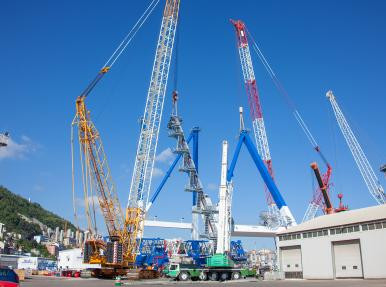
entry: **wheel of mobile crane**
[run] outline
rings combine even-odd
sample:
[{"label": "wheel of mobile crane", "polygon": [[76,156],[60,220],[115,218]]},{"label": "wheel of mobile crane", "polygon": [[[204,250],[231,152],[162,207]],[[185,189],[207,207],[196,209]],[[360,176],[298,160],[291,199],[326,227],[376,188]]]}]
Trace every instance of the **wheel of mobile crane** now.
[{"label": "wheel of mobile crane", "polygon": [[185,281],[189,280],[189,276],[190,277],[188,272],[184,271],[182,271],[179,275],[179,280],[181,281]]},{"label": "wheel of mobile crane", "polygon": [[218,281],[219,277],[219,274],[216,272],[214,272],[209,275],[211,281]]},{"label": "wheel of mobile crane", "polygon": [[208,280],[208,276],[207,273],[203,272],[201,272],[199,276],[199,278],[201,281],[205,281]]},{"label": "wheel of mobile crane", "polygon": [[220,281],[226,281],[228,278],[228,273],[226,272],[222,272],[220,276]]},{"label": "wheel of mobile crane", "polygon": [[232,280],[238,280],[242,277],[241,276],[240,272],[233,272],[232,275]]}]

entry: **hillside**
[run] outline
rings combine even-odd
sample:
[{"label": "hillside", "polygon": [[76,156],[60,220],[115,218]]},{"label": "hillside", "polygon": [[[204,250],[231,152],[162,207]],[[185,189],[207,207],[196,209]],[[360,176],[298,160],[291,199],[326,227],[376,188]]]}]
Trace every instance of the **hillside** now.
[{"label": "hillside", "polygon": [[[13,232],[21,234],[23,239],[31,239],[35,235],[41,234],[41,228],[38,223],[27,222],[26,217],[30,219],[29,221],[39,222],[54,230],[58,225],[62,230],[66,222],[64,219],[53,213],[44,209],[37,203],[30,202],[26,199],[13,193],[4,187],[0,186],[0,222],[6,225],[7,232]],[[74,230],[76,230],[75,226],[69,222],[67,222],[67,228]]]}]

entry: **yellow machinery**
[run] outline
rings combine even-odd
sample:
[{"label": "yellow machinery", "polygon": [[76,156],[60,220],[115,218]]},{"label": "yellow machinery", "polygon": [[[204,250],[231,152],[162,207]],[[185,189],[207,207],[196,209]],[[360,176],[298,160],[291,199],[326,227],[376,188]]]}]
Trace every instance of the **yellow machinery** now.
[{"label": "yellow machinery", "polygon": [[[90,111],[86,108],[85,100],[91,91],[109,70],[144,23],[159,1],[153,0],[140,18],[87,88],[76,100],[76,114],[72,123],[72,127],[77,126],[80,153],[81,174],[85,206],[85,210],[89,234],[84,246],[84,262],[91,264],[100,264],[101,268],[96,270],[97,275],[112,275],[126,273],[128,268],[133,268],[138,250],[138,242],[142,238],[146,207],[142,203],[142,197],[134,200],[130,196],[128,206],[124,216],[110,172],[100,135],[90,117]],[[158,102],[161,96],[163,102],[164,92],[165,94],[167,74],[169,70],[179,8],[180,0],[166,0],[157,48],[148,97],[156,97]],[[98,237],[94,199],[96,197],[109,234],[110,241],[106,243]],[[74,214],[76,219],[75,196],[74,159],[74,150],[72,144],[72,154]],[[140,139],[147,143],[149,139],[143,138],[143,134],[149,134],[142,125]],[[153,277],[151,270],[144,270],[144,277]],[[163,89],[157,89],[158,93],[151,93],[154,89],[154,85],[160,85]],[[151,176],[146,178],[149,189],[150,187]],[[160,121],[161,115],[156,118],[149,121]],[[162,114],[162,110],[153,110],[153,115],[157,112]],[[138,154],[137,152],[136,166],[138,162]],[[162,82],[156,81],[162,78]],[[158,139],[158,127],[156,139]]]}]

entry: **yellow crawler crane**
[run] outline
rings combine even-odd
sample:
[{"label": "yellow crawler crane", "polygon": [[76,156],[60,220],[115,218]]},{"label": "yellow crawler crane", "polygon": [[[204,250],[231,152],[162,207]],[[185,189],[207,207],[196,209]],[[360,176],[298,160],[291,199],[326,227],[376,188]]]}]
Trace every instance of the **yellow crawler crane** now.
[{"label": "yellow crawler crane", "polygon": [[[155,154],[168,76],[177,24],[180,0],[166,0],[156,52],[150,84],[138,147],[126,216],[124,217],[111,176],[100,135],[90,117],[90,113],[85,106],[85,99],[102,78],[111,68],[159,2],[158,0],[153,0],[134,26],[83,93],[76,100],[76,114],[71,126],[77,126],[78,130],[84,199],[88,229],[91,235],[86,241],[84,248],[84,262],[91,264],[100,264],[101,268],[96,270],[97,275],[113,275],[126,273],[130,269],[134,269],[138,246],[143,234],[146,205],[144,198],[144,193],[149,193]],[[106,225],[110,240],[107,244],[98,236],[93,195],[97,196],[100,209]],[[135,277],[144,278],[154,278],[157,273],[153,270],[143,269],[137,269]],[[73,159],[73,198],[75,203],[74,164]],[[74,205],[74,213],[76,219],[76,210]]]},{"label": "yellow crawler crane", "polygon": [[[125,221],[121,207],[111,175],[107,160],[100,135],[90,117],[90,113],[87,109],[85,103],[85,96],[79,96],[76,100],[76,114],[72,124],[77,126],[80,151],[83,189],[85,204],[86,216],[88,224],[88,228],[92,235],[86,242],[84,252],[84,256],[85,262],[92,264],[99,264],[114,268],[121,268],[127,266],[127,246],[128,230],[125,225]],[[106,225],[110,240],[107,244],[96,235],[95,206],[89,207],[94,204],[93,199],[94,193],[98,199],[99,206]]]}]

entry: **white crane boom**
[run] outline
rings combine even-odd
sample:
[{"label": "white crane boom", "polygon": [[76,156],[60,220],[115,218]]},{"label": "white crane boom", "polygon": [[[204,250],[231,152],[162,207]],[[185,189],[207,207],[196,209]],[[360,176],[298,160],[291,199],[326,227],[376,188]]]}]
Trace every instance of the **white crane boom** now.
[{"label": "white crane boom", "polygon": [[166,0],[166,3],[161,26],[152,72],[150,84],[148,92],[144,114],[142,119],[140,136],[139,138],[129,196],[128,207],[137,208],[143,210],[147,202],[151,184],[155,155],[156,151],[165,95],[173,47],[177,25],[180,0]]},{"label": "white crane boom", "polygon": [[227,183],[228,157],[227,155],[228,151],[228,142],[223,140],[222,147],[222,155],[221,174],[221,178],[219,190],[219,198],[218,211],[219,209],[218,218],[218,223],[217,244],[216,253],[222,254],[230,251],[231,224],[231,205],[232,187],[232,183]]},{"label": "white crane boom", "polygon": [[374,198],[378,204],[386,204],[386,197],[383,189],[368,160],[354,134],[349,125],[333,95],[332,91],[327,91],[326,96],[329,100],[331,104],[338,123],[344,137],[347,143],[356,163],[363,178],[369,191]]}]

